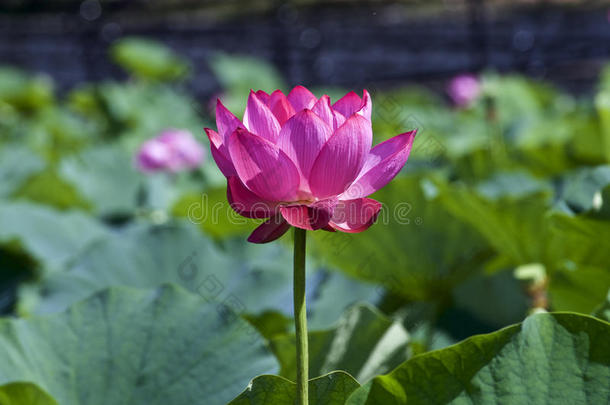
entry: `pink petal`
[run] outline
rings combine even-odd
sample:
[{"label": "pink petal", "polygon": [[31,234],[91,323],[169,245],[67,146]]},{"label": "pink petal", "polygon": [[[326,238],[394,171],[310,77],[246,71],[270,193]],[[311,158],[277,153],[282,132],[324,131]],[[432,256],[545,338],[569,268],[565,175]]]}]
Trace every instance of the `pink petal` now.
[{"label": "pink petal", "polygon": [[216,112],[216,122],[219,133],[222,138],[223,142],[232,134],[235,129],[239,127],[244,127],[240,120],[231,113],[222,103],[219,98],[217,99]]},{"label": "pink petal", "polygon": [[358,112],[370,121],[371,120],[372,110],[372,101],[370,95],[366,89],[363,92],[362,104],[361,108]]},{"label": "pink petal", "polygon": [[232,176],[228,178],[227,185],[227,198],[232,209],[242,216],[250,218],[269,218],[275,214],[277,207],[277,203],[264,200],[245,187],[241,181],[237,176]]},{"label": "pink petal", "polygon": [[244,125],[249,131],[274,143],[276,141],[280,131],[280,126],[277,120],[269,108],[260,99],[255,92],[251,91],[248,100],[244,116]]},{"label": "pink petal", "polygon": [[357,111],[362,107],[362,100],[355,92],[351,91],[344,96],[333,104],[333,108],[347,118],[349,117]]},{"label": "pink petal", "polygon": [[339,127],[345,122],[345,117],[338,112],[332,109],[329,96],[324,95],[316,102],[312,108],[312,111],[315,113],[334,131]]},{"label": "pink petal", "polygon": [[348,93],[333,105],[333,109],[339,112],[347,118],[353,114],[358,113],[371,121],[372,103],[370,95],[365,89],[363,92],[363,98],[360,98],[356,93],[352,91]]},{"label": "pink petal", "polygon": [[340,231],[350,233],[356,233],[361,232],[369,228],[375,221],[380,211],[382,204],[372,199],[366,198],[359,198],[361,199],[345,200],[339,201],[334,210],[330,223],[333,228]]},{"label": "pink petal", "polygon": [[281,215],[277,215],[277,216],[270,218],[257,227],[248,238],[249,242],[262,244],[263,243],[267,243],[277,239],[287,232],[291,225],[283,219]]},{"label": "pink petal", "polygon": [[263,90],[259,90],[255,92],[257,93],[256,94],[261,101],[267,105],[269,104],[270,95],[264,91]]},{"label": "pink petal", "polygon": [[321,198],[338,195],[344,192],[361,171],[372,143],[372,131],[370,121],[359,115],[352,115],[328,140],[323,146],[312,167],[309,177],[309,186],[314,196]]},{"label": "pink petal", "polygon": [[292,105],[295,111],[298,112],[304,109],[311,109],[317,100],[315,96],[308,90],[304,87],[299,85],[293,88],[287,97],[289,101]]},{"label": "pink petal", "polygon": [[320,151],[325,143],[331,136],[332,132],[328,126],[314,113],[310,110],[305,109],[299,112],[292,117],[282,128],[277,144],[280,149],[285,152],[296,165],[299,171],[301,178],[301,188],[308,189],[307,181],[313,164]]},{"label": "pink petal", "polygon": [[311,205],[300,205],[284,206],[280,207],[280,212],[287,222],[293,226],[309,230],[315,230],[324,228],[328,225],[332,215],[334,207],[337,203],[336,199],[332,200],[317,202]]},{"label": "pink petal", "polygon": [[416,134],[416,130],[398,135],[383,142],[375,146],[370,152],[363,168],[358,178],[346,191],[342,197],[352,199],[368,196],[386,185],[398,174],[405,164],[410,153],[414,138]]},{"label": "pink petal", "polygon": [[281,127],[289,119],[295,114],[294,109],[291,104],[286,97],[280,90],[275,90],[271,95],[268,104],[267,104],[278,121]]},{"label": "pink petal", "polygon": [[275,145],[266,139],[238,128],[229,138],[228,148],[232,162],[241,181],[253,192],[268,201],[293,201],[296,197],[300,179],[297,168],[287,155]]},{"label": "pink petal", "polygon": [[233,165],[228,154],[227,146],[222,143],[222,140],[219,134],[211,129],[205,127],[205,131],[209,139],[210,143],[211,154],[217,165],[225,177],[234,176],[236,175],[236,173]]}]

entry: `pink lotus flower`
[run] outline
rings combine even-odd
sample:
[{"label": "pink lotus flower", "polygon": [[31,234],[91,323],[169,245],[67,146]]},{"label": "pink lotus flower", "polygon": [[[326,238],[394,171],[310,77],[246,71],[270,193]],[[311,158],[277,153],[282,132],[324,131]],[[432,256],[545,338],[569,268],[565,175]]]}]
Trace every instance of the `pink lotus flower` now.
[{"label": "pink lotus flower", "polygon": [[253,218],[268,218],[247,238],[250,242],[265,243],[279,238],[292,226],[310,230],[340,231],[354,233],[366,230],[375,220],[381,207],[379,202],[366,197],[387,184],[402,168],[406,163],[416,131],[404,133],[379,144],[372,149],[371,104],[370,94],[365,90],[362,98],[352,91],[332,105],[329,97],[325,95],[318,99],[306,88],[297,85],[286,97],[279,89],[270,94],[260,91],[250,93],[242,124],[218,99],[216,110],[217,132],[209,128],[205,129],[210,141],[212,156],[228,181],[227,196],[231,207],[242,216]]},{"label": "pink lotus flower", "polygon": [[167,171],[175,172],[195,168],[202,164],[205,156],[205,152],[202,145],[197,141],[189,131],[185,130],[170,129],[164,131],[158,136],[143,143],[138,152],[136,159],[137,167],[144,172]]},{"label": "pink lotus flower", "polygon": [[463,74],[455,77],[451,80],[447,88],[447,92],[456,105],[462,107],[469,106],[479,95],[481,90],[479,81],[476,76],[469,74]]}]

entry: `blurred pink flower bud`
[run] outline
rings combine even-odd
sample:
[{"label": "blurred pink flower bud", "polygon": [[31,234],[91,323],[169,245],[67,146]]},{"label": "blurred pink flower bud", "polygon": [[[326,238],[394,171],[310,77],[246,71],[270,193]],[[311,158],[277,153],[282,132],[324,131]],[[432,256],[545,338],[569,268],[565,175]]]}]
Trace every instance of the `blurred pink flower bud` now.
[{"label": "blurred pink flower bud", "polygon": [[164,170],[168,165],[168,163],[171,159],[171,152],[167,145],[161,142],[158,139],[154,138],[143,143],[137,154],[136,161],[138,169],[144,172],[151,172]]},{"label": "blurred pink flower bud", "polygon": [[198,167],[203,161],[205,154],[203,146],[197,142],[193,135],[188,130],[172,130],[163,131],[157,138],[161,142],[169,146],[173,153],[173,157],[170,162],[170,169],[179,170],[190,169]]},{"label": "blurred pink flower bud", "polygon": [[451,80],[447,88],[447,92],[453,101],[457,106],[464,107],[468,106],[480,95],[480,84],[476,76],[469,74],[463,74],[455,77]]},{"label": "blurred pink flower bud", "polygon": [[158,136],[143,143],[138,152],[136,159],[138,169],[144,172],[167,171],[175,172],[195,168],[202,164],[205,156],[205,152],[203,146],[199,144],[190,132],[186,130],[169,129],[164,131]]}]

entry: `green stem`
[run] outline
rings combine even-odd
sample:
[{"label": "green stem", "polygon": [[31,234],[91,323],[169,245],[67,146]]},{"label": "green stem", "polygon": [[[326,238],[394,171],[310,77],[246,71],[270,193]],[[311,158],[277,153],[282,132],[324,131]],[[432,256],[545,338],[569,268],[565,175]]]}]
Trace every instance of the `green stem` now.
[{"label": "green stem", "polygon": [[294,310],[296,334],[297,393],[298,401],[298,405],[308,405],[308,343],[307,324],[306,305],[305,288],[306,280],[305,263],[306,241],[306,230],[294,227]]}]

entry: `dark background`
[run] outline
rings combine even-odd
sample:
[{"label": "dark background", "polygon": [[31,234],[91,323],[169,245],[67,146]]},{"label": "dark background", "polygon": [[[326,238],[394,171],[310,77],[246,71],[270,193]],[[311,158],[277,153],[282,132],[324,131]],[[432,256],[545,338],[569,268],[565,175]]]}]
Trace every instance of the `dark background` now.
[{"label": "dark background", "polygon": [[522,2],[446,1],[383,2],[379,1],[159,1],[66,0],[52,1],[3,0],[0,4],[0,63],[51,74],[61,90],[82,82],[121,77],[122,71],[107,58],[107,48],[116,39],[129,34],[159,39],[193,62],[194,70],[190,88],[199,97],[207,97],[215,92],[218,86],[206,64],[208,57],[218,50],[256,56],[272,61],[291,84],[322,85],[349,85],[371,83],[389,87],[394,83],[407,81],[439,86],[449,77],[459,73],[491,69],[501,72],[522,72],[537,78],[547,79],[572,92],[587,92],[591,90],[602,64],[610,55],[610,28],[608,3],[597,1]]}]

